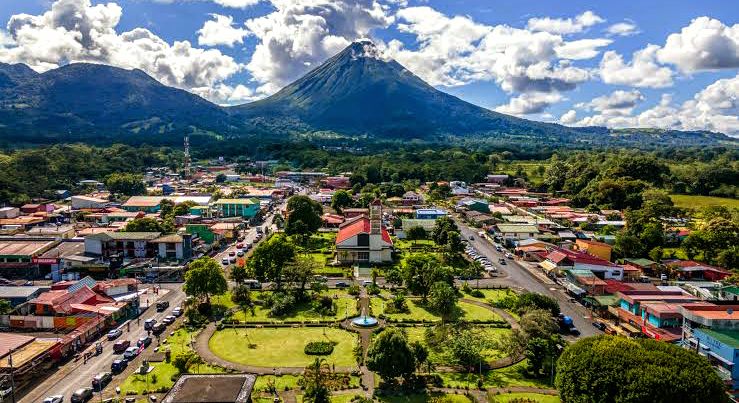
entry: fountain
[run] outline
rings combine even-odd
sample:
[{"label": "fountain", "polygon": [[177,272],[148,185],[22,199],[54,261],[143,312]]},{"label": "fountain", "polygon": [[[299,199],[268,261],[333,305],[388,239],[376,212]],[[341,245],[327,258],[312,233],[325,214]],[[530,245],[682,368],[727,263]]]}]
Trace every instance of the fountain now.
[{"label": "fountain", "polygon": [[363,314],[351,320],[353,326],[364,328],[370,328],[378,325],[378,320],[375,318],[366,314],[366,310],[363,310]]}]

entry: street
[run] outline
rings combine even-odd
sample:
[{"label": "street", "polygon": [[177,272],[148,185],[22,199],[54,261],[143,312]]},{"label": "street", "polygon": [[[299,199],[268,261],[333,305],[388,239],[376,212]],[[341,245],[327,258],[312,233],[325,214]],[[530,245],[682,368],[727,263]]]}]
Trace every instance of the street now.
[{"label": "street", "polygon": [[[463,239],[465,239],[505,274],[501,279],[487,280],[487,282],[498,284],[505,284],[517,287],[527,291],[535,292],[555,298],[559,303],[561,312],[571,317],[583,337],[593,336],[603,333],[592,326],[588,310],[581,305],[570,302],[570,298],[564,291],[562,287],[555,283],[545,284],[535,275],[516,261],[511,259],[506,259],[506,265],[498,265],[499,258],[504,258],[504,254],[496,251],[492,243],[478,235],[479,229],[469,227],[459,220],[455,220],[460,228]],[[473,239],[469,240],[471,235]]]},{"label": "street", "polygon": [[[59,368],[48,377],[18,400],[21,403],[37,403],[47,396],[56,395],[64,395],[64,402],[68,400],[72,393],[79,388],[91,386],[92,378],[100,372],[110,372],[110,366],[113,360],[123,356],[112,352],[115,341],[110,341],[104,336],[99,339],[103,344],[103,352],[97,356],[93,356],[85,364],[81,358],[77,361],[71,361]],[[151,293],[140,296],[142,300],[148,297],[152,306],[140,315],[140,322],[135,319],[130,321],[130,332],[125,322],[120,328],[124,333],[116,340],[130,340],[133,346],[139,337],[146,335],[146,331],[143,328],[145,319],[153,318],[160,322],[166,316],[171,314],[172,309],[176,306],[181,306],[185,299],[185,295],[182,289],[182,284],[171,283],[173,284],[161,284],[162,290],[167,290],[166,294],[161,295],[161,300],[169,301],[170,307],[163,312],[156,312]],[[112,381],[107,385],[106,389],[113,388],[121,382],[125,376],[125,371],[124,376],[118,375],[114,376]],[[129,368],[137,366],[141,360],[137,357],[129,364]],[[94,344],[87,348],[94,350]],[[153,343],[148,349],[154,348]]]}]

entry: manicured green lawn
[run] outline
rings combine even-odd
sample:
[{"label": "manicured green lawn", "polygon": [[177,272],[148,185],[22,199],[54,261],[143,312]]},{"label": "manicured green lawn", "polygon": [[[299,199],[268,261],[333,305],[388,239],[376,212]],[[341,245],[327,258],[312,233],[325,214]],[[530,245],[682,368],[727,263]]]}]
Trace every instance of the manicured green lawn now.
[{"label": "manicured green lawn", "polygon": [[[243,322],[259,322],[282,321],[288,320],[293,321],[337,320],[340,320],[346,317],[352,317],[357,315],[357,305],[355,297],[350,295],[342,290],[330,290],[322,293],[335,299],[335,303],[337,307],[335,315],[329,316],[322,316],[316,313],[312,308],[309,302],[298,304],[290,314],[282,317],[268,317],[269,309],[259,306],[255,306],[254,315],[249,311],[245,313],[239,310],[234,314],[233,318]],[[229,308],[236,307],[230,298],[230,293],[228,293],[214,298],[214,303],[221,304]],[[255,293],[254,298],[260,295]]]},{"label": "manicured green lawn", "polygon": [[313,362],[317,356],[309,356],[304,353],[304,347],[308,342],[326,340],[336,342],[332,355],[325,356],[327,363],[342,367],[350,367],[356,364],[353,354],[353,350],[357,339],[355,334],[337,328],[304,328],[247,328],[227,329],[217,331],[209,341],[209,347],[213,353],[226,360],[247,365],[266,367],[304,367]]},{"label": "manicured green lawn", "polygon": [[[463,298],[471,299],[489,303],[498,301],[509,295],[515,295],[515,292],[509,289],[479,289],[483,293],[483,297],[474,297],[468,294],[463,293]],[[472,285],[474,285],[474,279],[469,282]]]},{"label": "manicured green lawn", "polygon": [[498,395],[490,395],[488,400],[492,403],[506,403],[511,401],[515,399],[529,399],[527,400],[539,403],[559,403],[560,401],[559,397],[555,395],[549,395],[534,393],[503,393]]},{"label": "manicured green lawn", "polygon": [[[506,335],[510,334],[511,330],[504,328],[482,327],[476,327],[475,330],[479,332],[480,336],[491,342],[496,342],[502,340]],[[407,335],[409,342],[418,341],[425,345],[425,327],[410,327],[408,328],[403,328]],[[486,360],[490,361],[505,357],[506,353],[505,352],[494,348],[489,348],[482,353]],[[435,351],[431,350],[429,353],[429,357],[433,363],[442,364],[446,361],[443,351]]]},{"label": "manicured green lawn", "polygon": [[675,206],[685,208],[699,208],[714,205],[718,205],[733,208],[739,208],[739,199],[735,199],[709,196],[689,195],[680,195],[674,194],[670,196]]},{"label": "manicured green lawn", "polygon": [[[148,375],[132,374],[120,385],[122,395],[131,394],[142,394],[146,390],[158,390],[162,388],[170,389],[173,385],[172,376],[178,373],[177,369],[170,363],[163,362],[151,363],[154,368]],[[179,328],[174,335],[162,340],[162,345],[160,350],[165,351],[168,347],[171,352],[171,357],[173,358],[182,351],[192,351],[189,344],[191,337],[194,339],[197,332],[191,332],[184,328]],[[191,372],[196,373],[220,373],[224,372],[222,368],[218,367],[214,367],[203,363],[202,365],[191,368]],[[140,366],[142,360],[137,360],[130,365]],[[148,349],[153,349],[153,345],[151,345]]]},{"label": "manicured green lawn", "polygon": [[[522,371],[525,367],[526,363],[524,361],[509,367],[483,372],[483,380],[485,388],[496,387],[505,387],[518,386],[544,388],[552,388],[548,383],[549,379],[535,379],[527,378]],[[472,388],[476,388],[479,377],[477,373],[439,373],[445,386],[456,388],[462,388],[467,387]]]},{"label": "manicured green lawn", "polygon": [[[406,299],[410,312],[406,313],[390,314],[385,314],[389,319],[398,320],[435,321],[440,321],[441,318],[421,305],[420,300],[412,299]],[[479,320],[503,320],[497,314],[483,307],[459,301],[458,305],[460,309],[461,319],[466,321]],[[372,314],[377,315],[384,313],[384,307],[388,302],[376,297],[371,299]]]}]

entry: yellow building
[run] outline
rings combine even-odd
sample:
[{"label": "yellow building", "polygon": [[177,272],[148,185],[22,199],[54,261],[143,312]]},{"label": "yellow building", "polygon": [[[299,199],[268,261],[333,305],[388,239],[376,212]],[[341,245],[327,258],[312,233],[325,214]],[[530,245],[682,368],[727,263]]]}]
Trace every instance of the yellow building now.
[{"label": "yellow building", "polygon": [[602,242],[589,240],[577,239],[575,245],[575,249],[589,254],[600,258],[606,260],[611,261],[612,246]]}]

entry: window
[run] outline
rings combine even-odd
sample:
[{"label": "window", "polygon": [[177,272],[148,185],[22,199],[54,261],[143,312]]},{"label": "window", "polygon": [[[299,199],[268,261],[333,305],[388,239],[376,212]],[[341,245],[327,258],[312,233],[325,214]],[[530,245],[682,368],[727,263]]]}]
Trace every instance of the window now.
[{"label": "window", "polygon": [[370,260],[369,259],[369,252],[358,252],[357,255],[357,260],[364,261]]},{"label": "window", "polygon": [[363,233],[357,235],[357,246],[369,246],[369,234]]}]

